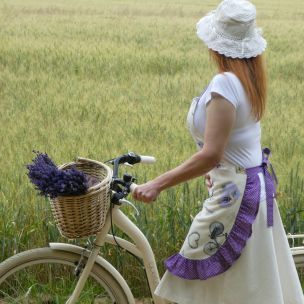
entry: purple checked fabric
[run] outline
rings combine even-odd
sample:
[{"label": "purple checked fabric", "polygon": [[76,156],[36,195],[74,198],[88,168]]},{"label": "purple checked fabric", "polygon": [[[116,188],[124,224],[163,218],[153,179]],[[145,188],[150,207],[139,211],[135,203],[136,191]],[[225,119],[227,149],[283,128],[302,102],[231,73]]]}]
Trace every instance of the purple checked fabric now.
[{"label": "purple checked fabric", "polygon": [[241,253],[252,233],[252,225],[257,215],[259,208],[261,187],[258,173],[263,172],[265,179],[265,185],[267,208],[267,227],[273,226],[273,204],[276,191],[273,178],[277,184],[277,179],[271,165],[272,175],[269,173],[268,168],[271,164],[268,159],[271,151],[266,147],[263,151],[263,161],[261,166],[246,169],[247,178],[244,193],[240,207],[233,226],[227,238],[223,244],[213,256],[200,260],[196,260],[187,258],[178,253],[168,258],[165,263],[167,270],[174,275],[189,280],[197,280],[195,279],[205,280],[209,278],[220,274],[224,272],[240,257]]}]

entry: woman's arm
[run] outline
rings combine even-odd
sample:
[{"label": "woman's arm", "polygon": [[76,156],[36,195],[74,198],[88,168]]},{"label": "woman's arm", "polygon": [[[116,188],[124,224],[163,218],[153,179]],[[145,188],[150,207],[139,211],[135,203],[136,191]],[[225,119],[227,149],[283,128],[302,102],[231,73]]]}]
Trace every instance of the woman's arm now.
[{"label": "woman's arm", "polygon": [[207,106],[206,111],[206,124],[204,138],[204,145],[202,149],[186,161],[177,167],[159,176],[143,185],[139,185],[133,192],[133,198],[146,202],[150,202],[156,199],[160,192],[163,190],[196,177],[204,175],[217,165],[221,159],[231,131],[235,121],[235,107],[228,101],[218,94],[212,93],[212,99]]}]

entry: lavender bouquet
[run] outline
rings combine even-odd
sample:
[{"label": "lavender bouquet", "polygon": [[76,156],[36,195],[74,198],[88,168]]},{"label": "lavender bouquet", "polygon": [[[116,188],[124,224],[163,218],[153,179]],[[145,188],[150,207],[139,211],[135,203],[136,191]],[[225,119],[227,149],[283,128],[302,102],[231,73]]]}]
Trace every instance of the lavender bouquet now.
[{"label": "lavender bouquet", "polygon": [[63,170],[58,169],[55,163],[51,160],[47,154],[41,153],[38,151],[33,151],[36,153],[36,157],[32,161],[32,163],[26,166],[28,170],[28,176],[31,182],[35,185],[35,189],[38,190],[40,195],[52,198],[59,196],[81,195],[85,194],[89,187],[99,181],[97,179],[82,172],[74,168]]}]

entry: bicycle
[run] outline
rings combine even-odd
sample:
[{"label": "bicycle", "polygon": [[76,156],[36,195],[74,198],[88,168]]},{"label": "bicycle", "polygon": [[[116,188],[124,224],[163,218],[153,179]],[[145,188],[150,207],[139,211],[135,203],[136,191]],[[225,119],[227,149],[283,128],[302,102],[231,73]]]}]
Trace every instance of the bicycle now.
[{"label": "bicycle", "polygon": [[[154,304],[164,304],[169,302],[155,296],[153,292],[159,282],[159,275],[152,249],[147,239],[141,231],[120,209],[122,205],[131,203],[125,199],[135,186],[132,175],[124,174],[122,179],[118,177],[119,164],[127,163],[133,165],[140,162],[145,163],[152,163],[156,160],[152,157],[137,155],[133,153],[127,153],[109,161],[113,166],[111,208],[107,215],[103,229],[97,233],[93,245],[90,249],[66,243],[49,243],[49,247],[34,249],[19,253],[0,263],[0,303],[19,303],[23,304],[42,303],[64,303],[68,304],[81,303],[102,303],[135,304],[135,299],[127,283],[120,273],[105,259],[99,255],[100,248],[106,243],[120,247],[143,261],[143,263]],[[302,282],[304,278],[304,246],[291,248]],[[113,224],[124,232],[134,243],[114,235]],[[221,227],[216,227],[216,231],[211,227],[215,237],[221,234]],[[304,237],[304,235],[293,238]]]}]

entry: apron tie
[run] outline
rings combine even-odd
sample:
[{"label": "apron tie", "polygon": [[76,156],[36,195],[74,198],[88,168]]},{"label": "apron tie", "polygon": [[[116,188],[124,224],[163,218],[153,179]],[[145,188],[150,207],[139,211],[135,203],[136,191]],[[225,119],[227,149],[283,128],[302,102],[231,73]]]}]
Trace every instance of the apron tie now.
[{"label": "apron tie", "polygon": [[[270,157],[271,152],[269,148],[264,148],[262,152],[263,154],[262,166],[265,179],[266,202],[267,204],[267,225],[268,227],[273,226],[273,209],[274,199],[276,196],[276,186],[278,183],[277,177],[276,175],[273,167],[269,160],[269,155]],[[270,168],[271,174],[268,170],[268,168]]]}]

